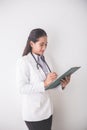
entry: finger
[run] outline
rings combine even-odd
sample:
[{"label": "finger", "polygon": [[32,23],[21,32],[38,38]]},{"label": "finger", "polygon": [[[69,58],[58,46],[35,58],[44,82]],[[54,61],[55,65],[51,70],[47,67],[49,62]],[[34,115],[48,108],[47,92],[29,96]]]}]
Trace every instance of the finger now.
[{"label": "finger", "polygon": [[64,87],[67,85],[65,82],[61,81],[61,86]]},{"label": "finger", "polygon": [[56,76],[58,75],[54,72],[53,71],[52,75],[56,75]]},{"label": "finger", "polygon": [[68,82],[64,79],[62,79],[61,82],[62,84],[67,85]]},{"label": "finger", "polygon": [[70,77],[66,76],[68,77],[65,77],[66,82],[69,83],[70,81]]},{"label": "finger", "polygon": [[70,74],[69,76],[66,77],[70,80],[71,76]]},{"label": "finger", "polygon": [[57,78],[57,76],[52,76],[51,79],[53,79],[53,80]]},{"label": "finger", "polygon": [[66,83],[67,81],[68,83],[68,79],[69,80],[67,76],[65,78]]},{"label": "finger", "polygon": [[65,79],[61,79],[61,82],[65,82],[66,80]]},{"label": "finger", "polygon": [[57,77],[57,74],[53,74],[50,76]]}]

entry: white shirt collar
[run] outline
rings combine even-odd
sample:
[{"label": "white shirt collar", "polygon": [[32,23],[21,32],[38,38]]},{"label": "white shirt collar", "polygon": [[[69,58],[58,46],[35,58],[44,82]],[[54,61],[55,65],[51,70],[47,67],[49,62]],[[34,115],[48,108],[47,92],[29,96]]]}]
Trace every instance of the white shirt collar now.
[{"label": "white shirt collar", "polygon": [[34,53],[32,53],[36,59],[37,61],[39,56],[40,57],[43,55],[38,55]]}]

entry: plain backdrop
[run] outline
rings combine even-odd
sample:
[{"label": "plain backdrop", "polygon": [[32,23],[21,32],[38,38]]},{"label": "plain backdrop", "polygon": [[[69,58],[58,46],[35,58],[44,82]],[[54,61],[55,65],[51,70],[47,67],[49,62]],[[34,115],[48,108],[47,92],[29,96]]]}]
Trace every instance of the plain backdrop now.
[{"label": "plain backdrop", "polygon": [[71,67],[76,66],[81,66],[81,68],[71,76],[71,81],[67,87],[63,92],[60,92],[56,89],[50,91],[51,96],[54,106],[54,112],[52,130],[87,130],[87,59],[86,55],[87,49],[87,1],[85,0],[28,0],[0,0],[0,130],[28,130],[24,123],[21,116],[21,105],[20,96],[18,92],[18,88],[16,86],[16,65],[17,59],[21,57],[23,51],[29,34],[31,30],[38,27],[42,28],[47,32],[48,36],[48,47],[45,55],[49,57],[53,64],[54,70],[60,75],[64,72]]}]

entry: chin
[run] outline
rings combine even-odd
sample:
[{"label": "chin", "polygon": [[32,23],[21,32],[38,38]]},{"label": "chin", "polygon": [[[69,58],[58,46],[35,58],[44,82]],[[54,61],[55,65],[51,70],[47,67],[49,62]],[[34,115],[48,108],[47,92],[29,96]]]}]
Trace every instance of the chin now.
[{"label": "chin", "polygon": [[43,52],[45,51],[41,52],[39,53],[41,54],[45,53]]},{"label": "chin", "polygon": [[43,53],[40,53],[40,55],[43,55]]}]

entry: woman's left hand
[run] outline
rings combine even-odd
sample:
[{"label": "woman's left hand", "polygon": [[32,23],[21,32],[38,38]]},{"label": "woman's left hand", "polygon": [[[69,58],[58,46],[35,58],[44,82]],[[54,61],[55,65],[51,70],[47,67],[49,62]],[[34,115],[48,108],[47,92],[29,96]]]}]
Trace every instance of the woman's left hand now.
[{"label": "woman's left hand", "polygon": [[65,78],[61,80],[61,84],[63,90],[70,81],[70,77],[72,76],[69,76],[65,77]]}]

